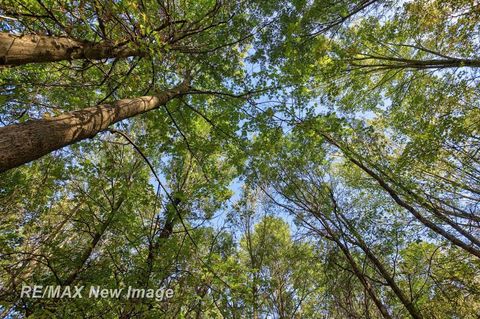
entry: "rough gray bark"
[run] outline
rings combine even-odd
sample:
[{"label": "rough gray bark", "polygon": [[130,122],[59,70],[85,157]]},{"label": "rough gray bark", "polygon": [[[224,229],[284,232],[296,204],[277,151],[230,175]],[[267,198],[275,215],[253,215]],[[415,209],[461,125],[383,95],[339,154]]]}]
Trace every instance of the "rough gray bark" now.
[{"label": "rough gray bark", "polygon": [[155,109],[176,97],[187,93],[190,88],[189,80],[186,80],[179,85],[171,89],[162,92],[155,96],[147,96],[131,99],[123,99],[110,104],[101,105],[67,113],[54,117],[46,119],[31,120],[24,123],[5,126],[0,128],[0,172],[8,170],[39,158],[53,151],[87,138],[92,138],[98,133],[105,130],[111,125],[120,121],[146,112]]},{"label": "rough gray bark", "polygon": [[52,62],[65,60],[84,59],[90,59],[95,60],[109,58],[123,58],[131,56],[142,56],[146,53],[137,48],[132,48],[125,45],[121,46],[105,43],[95,43],[80,41],[65,37],[55,37],[40,35],[24,35],[18,36],[3,32],[0,32],[0,66],[17,66],[32,63]]}]

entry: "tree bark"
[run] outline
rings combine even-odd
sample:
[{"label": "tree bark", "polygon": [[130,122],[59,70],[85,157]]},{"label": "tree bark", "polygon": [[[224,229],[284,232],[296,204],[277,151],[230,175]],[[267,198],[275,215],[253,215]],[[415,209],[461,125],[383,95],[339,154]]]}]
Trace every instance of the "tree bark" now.
[{"label": "tree bark", "polygon": [[352,69],[366,69],[370,71],[380,71],[398,69],[407,69],[420,70],[435,69],[454,68],[469,67],[476,68],[480,67],[480,59],[454,58],[430,59],[420,60],[370,55],[365,55],[365,57],[357,58],[353,58],[351,63]]},{"label": "tree bark", "polygon": [[123,58],[131,56],[144,56],[145,52],[137,48],[132,48],[125,45],[118,46],[106,43],[96,43],[80,41],[66,37],[55,37],[40,35],[23,35],[19,36],[4,32],[0,34],[0,66],[17,66],[32,63],[52,62],[65,60],[86,59],[90,59],[95,60],[109,58]]},{"label": "tree bark", "polygon": [[93,138],[96,134],[105,130],[113,124],[157,108],[176,97],[187,93],[190,87],[190,80],[188,79],[174,88],[164,91],[155,96],[147,96],[131,99],[123,99],[110,104],[101,105],[67,113],[47,119],[32,120],[21,124],[16,124],[0,127],[0,173],[39,158],[53,151],[88,138]]}]

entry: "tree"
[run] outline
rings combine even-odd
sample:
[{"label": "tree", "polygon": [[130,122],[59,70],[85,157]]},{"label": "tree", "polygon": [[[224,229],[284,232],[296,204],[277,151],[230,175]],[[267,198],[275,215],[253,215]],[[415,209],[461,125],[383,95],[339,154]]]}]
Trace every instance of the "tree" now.
[{"label": "tree", "polygon": [[0,33],[0,54],[2,57],[1,65],[8,66],[16,66],[30,63],[53,62],[65,60],[84,59],[95,60],[111,58],[124,58],[134,56],[142,56],[146,54],[138,49],[133,49],[123,46],[113,46],[111,45],[83,42],[68,38],[42,36],[34,35],[17,36],[6,33]]},{"label": "tree", "polygon": [[[67,112],[52,118],[28,121],[19,125],[12,124],[2,127],[2,154],[0,170],[4,171],[38,158],[52,151],[87,138],[91,138],[115,123],[155,109],[177,97],[184,96],[191,91],[191,76],[201,79],[206,76],[212,78],[208,71],[201,75],[198,56],[202,51],[214,53],[218,56],[209,60],[207,64],[219,59],[225,53],[239,56],[240,52],[233,47],[244,38],[235,41],[229,37],[224,37],[219,41],[207,41],[211,46],[203,46],[205,39],[217,38],[218,32],[222,33],[226,25],[233,25],[241,33],[244,27],[241,18],[237,27],[234,12],[235,8],[219,2],[199,4],[195,14],[173,11],[154,1],[148,4],[152,14],[147,16],[144,12],[147,8],[143,2],[140,6],[133,3],[106,4],[102,6],[94,0],[77,7],[63,2],[59,9],[53,9],[53,3],[49,6],[41,2],[22,5],[6,4],[4,11],[8,12],[12,11],[22,18],[6,29],[39,28],[34,32],[61,33],[74,37],[81,34],[84,38],[100,36],[104,42],[115,44],[83,44],[82,48],[77,48],[78,41],[73,39],[53,38],[47,40],[42,35],[38,41],[35,35],[19,38],[10,34],[3,34],[0,40],[5,62],[9,61],[13,64],[19,65],[31,62],[53,62],[62,60],[87,59],[84,63],[89,64],[91,58],[114,58],[113,62],[106,62],[111,65],[97,89],[97,93],[101,92],[101,86],[112,77],[117,59],[133,56],[141,58],[146,54],[131,54],[125,47],[137,46],[134,51],[149,52],[147,65],[151,66],[152,79],[147,89],[147,93],[155,87],[161,87],[158,82],[156,66],[162,63],[169,64],[176,70],[164,70],[170,73],[170,81],[180,80],[181,84],[169,89],[155,90],[155,95],[149,96],[120,98],[108,104],[100,104],[113,96],[123,83],[119,83],[95,106],[88,109],[88,103],[81,104],[72,112]],[[51,23],[44,23],[39,16],[19,13],[15,10],[33,11],[38,5],[45,13]],[[70,25],[54,12],[58,10],[67,12],[81,22],[90,21],[82,28],[77,22],[68,21]],[[186,54],[166,52],[164,48],[168,45],[172,52],[177,45],[183,47]],[[124,76],[129,77],[138,64],[134,64]],[[10,83],[14,97],[18,89],[15,83]],[[14,59],[19,49],[24,55],[18,59]],[[161,25],[157,25],[156,14],[160,14]],[[33,44],[32,53],[24,46]],[[75,68],[67,68],[68,72],[76,73]],[[237,69],[227,63],[226,68]],[[97,46],[109,48],[98,50]],[[236,37],[236,32],[232,32],[232,38]],[[7,105],[15,102],[7,100]],[[63,102],[70,103],[67,97]],[[33,25],[25,26],[33,21]],[[84,70],[88,70],[88,66],[84,66]],[[85,76],[89,76],[84,72],[80,71]],[[130,27],[123,27],[126,23]],[[47,95],[41,98],[48,99]]]},{"label": "tree", "polygon": [[243,196],[236,205],[235,212],[232,218],[234,224],[239,224],[242,231],[237,254],[237,259],[241,262],[245,289],[233,295],[248,306],[243,317],[262,318],[270,316],[281,318],[306,318],[315,317],[317,311],[321,311],[323,305],[318,303],[318,300],[323,288],[323,273],[320,248],[292,237],[289,225],[282,219],[268,215],[269,208],[260,193],[245,188]]},{"label": "tree", "polygon": [[0,171],[4,171],[29,162],[53,151],[85,139],[94,137],[99,133],[106,130],[112,125],[121,121],[155,109],[167,103],[173,98],[180,96],[188,92],[190,79],[187,78],[180,84],[174,88],[162,92],[155,96],[146,96],[134,99],[123,99],[110,104],[93,107],[67,113],[51,118],[35,120],[20,124],[15,124],[0,128],[1,138],[0,142],[2,154],[0,158]]},{"label": "tree", "polygon": [[[322,0],[242,1],[204,0],[121,0],[117,1],[7,0],[0,3],[0,237],[0,312],[2,317],[213,318],[477,318],[479,309],[480,247],[479,71],[478,4],[471,0],[367,1]],[[174,297],[163,301],[152,298],[29,298],[20,294],[23,285],[100,286],[104,288],[173,289]]]}]

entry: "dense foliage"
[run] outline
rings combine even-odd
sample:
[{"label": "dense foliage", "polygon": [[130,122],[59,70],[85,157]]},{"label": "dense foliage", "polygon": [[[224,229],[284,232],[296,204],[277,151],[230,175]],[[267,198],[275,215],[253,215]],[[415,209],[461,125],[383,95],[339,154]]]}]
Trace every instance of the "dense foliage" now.
[{"label": "dense foliage", "polygon": [[[480,318],[480,55],[480,4],[473,0],[420,0],[416,1],[346,0],[117,0],[4,0],[0,2],[0,312],[2,318],[473,318]],[[109,288],[172,288],[174,297],[162,301],[151,298],[29,298],[20,294],[25,285],[98,286]],[[128,116],[118,115],[129,107]]]}]

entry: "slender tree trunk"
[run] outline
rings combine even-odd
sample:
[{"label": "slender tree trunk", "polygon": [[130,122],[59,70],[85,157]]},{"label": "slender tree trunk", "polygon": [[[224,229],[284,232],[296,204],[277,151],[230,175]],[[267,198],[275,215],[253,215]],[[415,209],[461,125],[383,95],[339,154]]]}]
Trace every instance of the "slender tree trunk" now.
[{"label": "slender tree trunk", "polygon": [[366,277],[361,269],[350,252],[350,250],[346,244],[341,239],[339,235],[330,227],[328,223],[328,219],[320,212],[316,212],[312,210],[310,212],[318,219],[324,228],[327,234],[325,234],[318,230],[316,230],[319,235],[325,238],[334,242],[342,252],[350,266],[353,273],[357,278],[360,282],[374,303],[384,319],[394,319],[390,313],[379,297],[377,295],[374,288]]},{"label": "slender tree trunk", "polygon": [[0,172],[8,170],[39,158],[53,151],[88,138],[93,138],[96,134],[105,130],[111,125],[125,119],[130,118],[157,108],[176,97],[187,93],[190,87],[189,79],[175,87],[162,92],[155,96],[147,96],[131,99],[123,99],[110,104],[101,105],[67,113],[59,116],[46,119],[33,120],[20,124],[16,124],[0,127]]},{"label": "slender tree trunk", "polygon": [[375,180],[390,196],[398,205],[404,208],[412,214],[417,220],[430,229],[448,240],[455,245],[463,249],[469,253],[479,258],[480,258],[480,250],[474,246],[464,242],[457,236],[447,231],[443,228],[424,216],[416,209],[411,205],[402,199],[398,193],[380,176],[352,155],[352,154],[333,138],[329,135],[321,131],[315,130],[317,132],[326,139],[328,143],[338,148],[345,156],[349,160]]},{"label": "slender tree trunk", "polygon": [[383,318],[388,319],[393,319],[392,315],[389,312],[376,293],[370,282],[366,279],[355,260],[351,254],[347,246],[343,244],[339,237],[336,234],[328,225],[326,221],[322,221],[323,225],[331,238],[337,245],[341,250],[346,258],[351,267],[354,274],[358,279],[364,287],[370,297],[377,307],[381,314]]},{"label": "slender tree trunk", "polygon": [[365,57],[357,58],[353,58],[351,63],[352,69],[368,69],[371,71],[381,71],[397,69],[413,69],[418,70],[437,69],[452,68],[471,67],[476,68],[480,67],[480,59],[453,58],[431,59],[423,60],[419,60],[400,58],[382,56],[366,55]]},{"label": "slender tree trunk", "polygon": [[117,204],[112,209],[106,221],[103,223],[98,231],[94,233],[92,240],[85,250],[84,250],[79,259],[77,267],[73,270],[63,282],[62,284],[65,286],[69,286],[76,280],[78,276],[84,268],[88,260],[91,256],[93,252],[104,235],[111,223],[116,213],[118,212],[125,200],[125,198],[120,198]]},{"label": "slender tree trunk", "polygon": [[131,48],[127,46],[118,46],[106,43],[94,43],[75,40],[67,37],[55,37],[40,35],[26,35],[18,36],[3,32],[0,35],[0,66],[17,66],[29,63],[56,62],[55,61],[82,59],[91,59],[122,58],[132,56],[142,56],[146,53],[137,48]]},{"label": "slender tree trunk", "polygon": [[[422,319],[423,317],[413,303],[405,294],[402,289],[398,286],[393,277],[388,270],[384,267],[383,263],[379,260],[373,251],[372,251],[359,233],[346,217],[340,212],[336,212],[337,216],[340,216],[339,220],[343,221],[344,223],[355,238],[357,242],[356,243],[365,253],[368,258],[375,266],[379,272],[408,311],[413,318],[418,319]],[[334,205],[336,206],[336,202]]]},{"label": "slender tree trunk", "polygon": [[402,200],[395,190],[386,183],[381,177],[361,163],[361,162],[354,158],[344,152],[348,159],[377,181],[379,185],[383,188],[398,205],[404,208],[410,212],[415,218],[427,227],[438,234],[442,236],[451,242],[455,245],[476,256],[476,257],[480,258],[480,250],[464,242],[460,239],[454,235],[448,232],[434,222],[430,220],[424,216],[412,206],[406,202]]},{"label": "slender tree trunk", "polygon": [[102,238],[111,220],[109,220],[103,224],[100,231],[96,232],[93,237],[92,241],[81,255],[78,261],[78,265],[68,276],[63,282],[62,285],[67,286],[71,285],[77,278],[84,268],[88,260]]},{"label": "slender tree trunk", "polygon": [[146,261],[146,270],[139,282],[140,286],[143,287],[148,288],[149,281],[154,269],[154,264],[159,252],[159,249],[164,242],[172,236],[173,232],[173,228],[178,218],[176,210],[181,203],[181,199],[174,195],[173,203],[168,204],[165,213],[166,220],[158,236],[154,236],[157,234],[153,234],[153,239],[152,237],[148,249],[148,253]]}]

